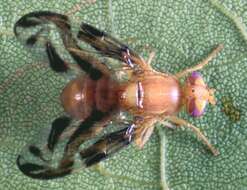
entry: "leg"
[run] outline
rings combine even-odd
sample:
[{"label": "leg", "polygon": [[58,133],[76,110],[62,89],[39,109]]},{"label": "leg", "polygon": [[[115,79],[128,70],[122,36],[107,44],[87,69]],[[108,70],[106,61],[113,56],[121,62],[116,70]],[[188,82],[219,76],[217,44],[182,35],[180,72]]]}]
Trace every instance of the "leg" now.
[{"label": "leg", "polygon": [[118,80],[119,80],[123,79],[123,75],[124,77],[127,73],[127,75],[129,79],[133,77],[137,72],[139,76],[141,71],[142,74],[144,70],[144,72],[145,74],[149,72],[151,72],[152,74],[153,70],[151,66],[151,63],[153,59],[155,56],[155,52],[152,51],[149,55],[148,60],[145,62],[147,63],[143,62],[144,66],[142,70],[139,70],[135,71],[130,67],[127,65],[121,67],[121,69],[115,69],[115,68],[113,69],[116,74]]},{"label": "leg", "polygon": [[176,128],[175,127],[174,125],[171,125],[171,123],[163,121],[163,119],[152,117],[150,118],[144,118],[140,121],[136,120],[135,125],[135,143],[138,147],[138,148],[142,149],[147,142],[151,136],[153,132],[155,126],[154,126],[157,122],[163,125],[172,129]]},{"label": "leg", "polygon": [[[136,49],[139,52],[145,51],[146,52],[149,54],[148,59],[147,58],[146,62],[148,68],[149,66],[150,70],[153,70],[151,66],[150,67],[152,60],[153,60],[155,56],[155,52],[153,48],[148,45],[140,45],[142,46],[137,46]],[[137,39],[135,38],[129,38],[125,41],[129,44],[137,41]]]},{"label": "leg", "polygon": [[146,143],[147,143],[153,132],[155,126],[154,125],[158,120],[156,118],[152,117],[150,118],[146,118],[136,119],[135,122],[135,144],[136,144],[138,148],[142,149]]},{"label": "leg", "polygon": [[193,125],[184,120],[179,118],[175,116],[171,116],[166,118],[168,119],[167,120],[171,121],[173,123],[179,125],[177,126],[182,126],[192,129],[192,131],[196,134],[198,138],[204,142],[212,153],[216,156],[220,153],[219,152],[216,148],[212,146],[208,140],[200,130]]},{"label": "leg", "polygon": [[155,56],[155,52],[151,52],[149,55],[147,62],[148,65],[150,65],[152,61]]},{"label": "leg", "polygon": [[88,5],[95,3],[96,3],[96,0],[82,0],[80,1],[78,2],[80,3],[77,3],[71,8],[66,12],[66,16],[67,15],[69,16],[74,15],[82,9],[83,6],[84,10]]},{"label": "leg", "polygon": [[200,70],[201,69],[209,63],[223,48],[223,44],[218,45],[210,54],[209,54],[207,58],[206,58],[198,64],[196,66],[186,69],[185,70],[180,72],[174,75],[178,78],[184,77],[185,76],[190,73],[194,71]]},{"label": "leg", "polygon": [[171,124],[170,122],[161,120],[159,121],[158,122],[158,123],[163,125],[165,127],[172,129],[176,129],[176,126]]}]

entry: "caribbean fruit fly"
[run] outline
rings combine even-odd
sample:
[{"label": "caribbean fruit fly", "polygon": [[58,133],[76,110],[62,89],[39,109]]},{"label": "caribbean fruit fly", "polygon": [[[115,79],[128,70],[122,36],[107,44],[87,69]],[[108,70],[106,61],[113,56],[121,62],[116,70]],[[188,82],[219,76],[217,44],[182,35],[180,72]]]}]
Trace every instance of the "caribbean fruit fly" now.
[{"label": "caribbean fruit fly", "polygon": [[[79,74],[66,85],[62,91],[60,97],[65,113],[52,122],[50,131],[45,143],[41,147],[36,144],[29,144],[25,150],[17,157],[17,164],[20,170],[29,177],[41,179],[51,179],[65,176],[76,170],[76,160],[81,167],[89,167],[107,158],[133,142],[141,149],[153,133],[154,124],[158,122],[162,123],[166,121],[175,125],[190,128],[215,156],[219,153],[198,128],[184,120],[175,116],[184,106],[190,116],[197,117],[203,115],[207,103],[215,105],[214,90],[207,86],[202,77],[197,71],[201,69],[223,49],[223,45],[219,45],[202,62],[195,66],[173,75],[155,71],[150,65],[153,55],[146,61],[126,45],[102,31],[86,23],[82,23],[76,37],[72,32],[70,22],[67,16],[46,11],[28,13],[17,21],[14,27],[14,32],[17,37],[24,39],[26,45],[32,48],[39,42],[44,49],[48,57],[50,69],[58,73],[67,73],[77,70],[83,71],[85,75]],[[58,30],[64,47],[76,64],[71,64],[62,59],[48,33],[52,30],[52,26]],[[106,64],[106,58],[103,62],[100,57],[109,57],[125,64],[122,69],[128,76],[128,80],[118,80],[114,76],[117,72]],[[115,122],[120,128],[116,131],[100,136],[104,128],[111,122]],[[99,56],[95,56],[92,51],[81,47],[80,41],[90,45]],[[63,153],[60,158],[54,156],[57,147],[62,144]],[[124,112],[132,116],[131,120],[126,121],[117,115]],[[82,149],[83,143],[93,139],[98,139]],[[179,82],[182,77],[187,77],[184,83]]]}]

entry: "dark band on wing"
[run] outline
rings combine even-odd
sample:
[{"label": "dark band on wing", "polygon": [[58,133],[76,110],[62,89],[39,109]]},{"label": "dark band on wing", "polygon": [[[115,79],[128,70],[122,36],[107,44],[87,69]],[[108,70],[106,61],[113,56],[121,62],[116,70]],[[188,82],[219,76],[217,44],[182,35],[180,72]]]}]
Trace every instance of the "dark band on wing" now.
[{"label": "dark band on wing", "polygon": [[47,42],[46,45],[46,51],[49,61],[49,62],[51,69],[55,71],[56,72],[66,72],[68,69],[67,63],[62,59],[56,51],[56,50],[52,44],[50,43],[52,42]]},{"label": "dark band on wing", "polygon": [[29,46],[34,46],[38,39],[39,35],[38,33],[35,34],[30,36],[26,41],[26,45]]},{"label": "dark band on wing", "polygon": [[129,131],[129,127],[127,127],[123,129],[109,134],[104,136],[101,138],[94,144],[88,148],[81,151],[80,154],[81,159],[84,160],[85,167],[89,167],[100,162],[101,161],[108,158],[108,157],[126,147],[133,141],[134,134],[134,130],[132,130],[130,134]]},{"label": "dark band on wing", "polygon": [[[78,54],[74,52],[69,50],[69,52],[70,54],[77,63],[81,69],[85,71],[85,72],[89,74],[89,75],[92,80],[96,80],[100,79],[103,75],[103,73],[98,69],[94,67],[90,61],[90,59],[88,56],[87,60],[85,55],[83,56],[80,54]],[[81,48],[77,47],[78,49],[78,50],[82,51]]]},{"label": "dark band on wing", "polygon": [[[86,141],[96,136],[102,131],[105,126],[103,120],[109,117],[109,114],[96,110],[94,110],[89,117],[82,122],[79,126],[77,130],[73,133],[66,145],[63,156],[59,164],[59,168],[66,168],[66,164],[72,162],[74,162],[75,156],[75,155],[78,151],[80,146]],[[95,125],[98,121],[101,125]]]},{"label": "dark band on wing", "polygon": [[34,163],[25,162],[25,160],[19,155],[16,161],[17,165],[21,172],[30,177],[36,179],[43,179],[43,180],[59,178],[59,177],[63,177],[70,174],[72,171],[73,170],[72,167],[69,167],[56,170],[45,165],[33,164]]},{"label": "dark band on wing", "polygon": [[[67,34],[63,36],[67,38],[70,37],[71,39],[72,35],[70,29],[71,28],[69,22],[68,17],[60,14],[47,11],[40,11],[36,12],[32,12],[25,15],[18,20],[14,26],[14,32],[17,37],[19,37],[19,34],[18,29],[20,28],[24,28],[24,29],[37,27],[39,25],[42,27],[35,33],[29,36],[26,40],[26,45],[30,47],[34,46],[36,44],[40,37],[42,33],[46,32],[48,33],[47,29],[45,25],[49,23],[50,22],[54,23],[60,30],[59,33],[63,32]],[[68,69],[67,63],[60,57],[55,48],[49,40],[50,39],[44,39],[46,40],[45,45],[45,49],[49,60],[50,68],[56,72],[66,72]]]},{"label": "dark band on wing", "polygon": [[[48,34],[47,28],[50,28],[45,24],[51,23],[55,24],[58,29],[64,45],[67,50],[82,70],[89,74],[93,80],[97,80],[102,77],[103,74],[101,70],[91,64],[92,57],[88,58],[87,56],[83,55],[79,55],[69,50],[72,48],[81,52],[85,51],[79,47],[76,40],[72,34],[70,22],[67,16],[60,14],[47,11],[41,11],[37,12],[32,12],[25,15],[17,21],[14,27],[14,32],[17,37],[19,37],[18,29],[23,28],[25,29],[34,27],[41,26],[41,29],[27,38],[25,44],[30,47],[34,46],[39,40],[40,36],[43,36],[43,40],[45,36],[40,34],[47,32]],[[50,41],[50,39],[45,39],[45,48],[49,61],[51,69],[56,72],[66,72],[69,68],[67,62],[62,59],[57,52],[55,48]],[[98,64],[104,64],[99,61],[94,61]]]},{"label": "dark band on wing", "polygon": [[39,159],[45,162],[47,162],[49,161],[45,159],[43,153],[40,149],[41,148],[39,148],[34,145],[30,145],[28,148],[29,152],[35,157],[38,159]]},{"label": "dark band on wing", "polygon": [[20,27],[25,28],[34,27],[38,25],[41,25],[49,21],[53,21],[56,25],[59,24],[65,26],[69,29],[70,29],[69,20],[67,16],[65,15],[60,14],[48,11],[39,11],[35,12],[31,12],[23,16],[15,23],[14,28],[14,32],[17,37],[19,35],[16,28]]},{"label": "dark band on wing", "polygon": [[107,113],[102,112],[97,110],[93,110],[90,116],[82,122],[78,128],[73,134],[69,140],[68,143],[69,144],[71,143],[79,137],[80,137],[80,135],[88,131],[95,123],[96,122],[97,122],[101,120],[108,115],[107,114]]},{"label": "dark band on wing", "polygon": [[[37,146],[33,145],[30,145],[27,150],[30,153],[26,153],[31,155],[33,159],[31,160],[35,160],[39,162],[37,163],[32,161],[26,161],[24,157],[22,157],[26,155],[19,155],[17,159],[17,165],[20,170],[26,175],[33,178],[44,179],[52,179],[65,176],[66,175],[70,174],[73,169],[73,161],[69,163],[68,162],[64,165],[67,167],[59,168],[54,168],[48,165],[51,163],[48,161],[51,161],[44,158],[44,154],[41,149]],[[66,116],[61,116],[53,121],[51,131],[48,138],[47,146],[50,151],[53,151],[55,147],[58,142],[59,138],[67,127],[69,126],[71,122],[71,118],[70,118]],[[39,163],[43,163],[41,164],[37,164]]]},{"label": "dark band on wing", "polygon": [[77,38],[89,44],[98,51],[102,54],[109,57],[122,61],[129,65],[131,67],[133,67],[133,62],[134,64],[136,60],[140,59],[139,55],[132,50],[126,45],[114,38],[108,34],[88,24],[84,23],[81,24],[81,29],[78,33]]},{"label": "dark band on wing", "polygon": [[87,32],[88,37],[91,37],[92,39],[92,40],[96,38],[94,37],[99,37],[101,38],[105,36],[106,36],[108,35],[104,32],[88,24],[84,23],[83,24],[82,22],[81,27],[83,30],[81,31],[79,31],[78,36],[79,38],[82,34],[83,36],[83,31],[85,31],[86,34]]},{"label": "dark band on wing", "polygon": [[81,144],[85,142],[85,141],[94,137],[102,131],[105,126],[103,125],[95,126],[95,123],[101,121],[108,116],[108,113],[104,113],[100,111],[96,110],[94,110],[89,117],[82,122],[79,126],[77,130],[73,133],[66,145],[64,152],[63,158],[61,161],[62,166],[64,162],[66,162],[70,161],[74,159],[74,156],[77,152]]},{"label": "dark band on wing", "polygon": [[59,138],[67,127],[69,126],[71,122],[71,118],[70,118],[66,116],[63,116],[58,118],[53,121],[51,131],[48,138],[48,142],[47,146],[50,151],[53,151],[55,146],[58,142]]},{"label": "dark band on wing", "polygon": [[[50,164],[52,163],[42,159],[42,152],[35,146],[29,147],[29,151],[36,157],[39,158],[39,162],[33,162],[33,159],[30,161],[25,160],[23,156],[19,155],[17,159],[17,164],[20,170],[26,175],[30,177],[45,180],[49,179],[53,179],[65,176],[72,173],[74,169],[75,158],[74,156],[77,151],[78,153],[78,148],[87,138],[91,138],[87,135],[95,136],[98,131],[99,134],[100,130],[93,130],[89,132],[93,127],[97,128],[93,124],[104,117],[96,112],[90,118],[92,118],[86,122],[89,122],[82,124],[85,128],[76,131],[82,134],[80,135],[74,134],[73,138],[70,139],[70,144],[75,143],[74,145],[68,148],[66,153],[62,159],[59,163],[58,167],[52,167]],[[125,128],[115,132],[109,134],[102,137],[95,143],[91,146],[79,152],[82,163],[83,162],[84,166],[89,167],[100,162],[105,159],[124,148],[128,146],[134,139],[134,129],[132,125]],[[63,121],[58,119],[53,122],[58,124]],[[39,163],[42,161],[43,165]]]}]

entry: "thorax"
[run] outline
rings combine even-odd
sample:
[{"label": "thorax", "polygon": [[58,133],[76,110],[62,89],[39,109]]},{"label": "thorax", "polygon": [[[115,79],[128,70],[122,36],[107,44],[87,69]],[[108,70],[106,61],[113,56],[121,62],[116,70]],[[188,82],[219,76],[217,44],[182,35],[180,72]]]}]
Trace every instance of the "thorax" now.
[{"label": "thorax", "polygon": [[142,77],[138,77],[134,80],[130,82],[123,84],[119,92],[118,99],[120,107],[131,112],[135,114],[146,114],[144,115],[153,114],[158,114],[165,113],[169,115],[177,112],[181,106],[182,92],[179,82],[176,78],[168,75],[161,75],[155,74]]}]

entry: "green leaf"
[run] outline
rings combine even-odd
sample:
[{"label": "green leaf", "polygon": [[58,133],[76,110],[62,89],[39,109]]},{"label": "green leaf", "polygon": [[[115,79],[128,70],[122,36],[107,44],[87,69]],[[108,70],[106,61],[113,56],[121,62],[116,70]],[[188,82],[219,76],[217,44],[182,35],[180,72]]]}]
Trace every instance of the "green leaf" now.
[{"label": "green leaf", "polygon": [[[165,0],[150,1],[146,0],[103,1],[99,0],[95,3],[85,3],[78,0],[68,1],[57,0],[45,1],[17,1],[5,0],[0,3],[0,102],[0,189],[119,189],[217,189],[246,189],[247,185],[247,125],[246,113],[247,105],[247,28],[247,2],[238,0],[181,0],[177,1]],[[159,71],[175,73],[195,64],[205,57],[218,43],[223,43],[225,48],[221,54],[208,66],[202,70],[205,79],[209,85],[217,90],[216,95],[218,102],[215,107],[209,106],[204,117],[197,119],[190,118],[183,112],[178,115],[188,120],[202,130],[214,145],[219,149],[220,153],[218,157],[212,156],[190,130],[177,129],[175,130],[167,129],[157,126],[157,130],[143,150],[138,150],[134,145],[96,167],[86,170],[58,180],[48,181],[40,181],[31,179],[23,175],[17,168],[15,161],[24,146],[38,134],[40,130],[46,128],[50,123],[62,110],[59,104],[59,94],[66,82],[64,78],[50,71],[43,63],[44,59],[40,59],[38,55],[23,47],[16,39],[12,31],[13,25],[22,15],[35,10],[47,10],[70,14],[75,23],[79,24],[82,20],[98,27],[127,42],[146,59],[150,49],[157,53],[152,65]]]}]

